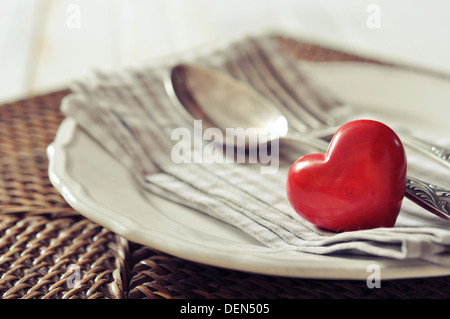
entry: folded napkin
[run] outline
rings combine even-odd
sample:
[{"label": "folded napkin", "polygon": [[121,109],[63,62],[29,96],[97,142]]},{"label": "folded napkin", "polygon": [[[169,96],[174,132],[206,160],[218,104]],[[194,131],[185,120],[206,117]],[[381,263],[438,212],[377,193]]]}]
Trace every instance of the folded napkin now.
[{"label": "folded napkin", "polygon": [[[290,206],[285,193],[286,172],[293,160],[300,156],[299,150],[287,144],[280,144],[279,172],[275,174],[263,174],[261,168],[270,168],[274,163],[245,163],[217,161],[217,155],[195,146],[189,138],[181,140],[179,135],[173,133],[199,135],[193,121],[184,116],[166,90],[166,67],[145,66],[113,73],[96,73],[87,78],[76,81],[72,88],[80,103],[67,104],[63,111],[66,115],[75,119],[80,127],[126,167],[145,190],[182,205],[190,207],[238,228],[267,246],[286,251],[319,254],[346,254],[378,256],[399,259],[419,258],[443,264],[450,264],[450,224],[429,213],[405,199],[403,207],[395,227],[339,233],[333,233],[320,230],[297,215]],[[224,66],[233,52],[231,47],[202,57],[192,62],[227,71]],[[174,161],[174,147],[190,149],[190,162]]]}]

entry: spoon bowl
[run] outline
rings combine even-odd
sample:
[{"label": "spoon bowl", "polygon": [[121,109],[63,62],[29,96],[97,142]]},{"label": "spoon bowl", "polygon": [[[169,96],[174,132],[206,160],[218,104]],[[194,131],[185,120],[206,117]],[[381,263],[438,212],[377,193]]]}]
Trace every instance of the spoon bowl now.
[{"label": "spoon bowl", "polygon": [[[190,65],[180,64],[171,69],[169,90],[174,94],[170,94],[183,104],[182,110],[188,118],[201,119],[204,129],[216,127],[224,133],[224,143],[247,148],[254,146],[252,142],[257,139],[258,144],[270,142],[275,139],[289,137],[289,130],[287,121],[283,114],[276,109],[271,102],[244,83],[215,70]],[[236,140],[241,143],[246,145],[236,145]]]}]

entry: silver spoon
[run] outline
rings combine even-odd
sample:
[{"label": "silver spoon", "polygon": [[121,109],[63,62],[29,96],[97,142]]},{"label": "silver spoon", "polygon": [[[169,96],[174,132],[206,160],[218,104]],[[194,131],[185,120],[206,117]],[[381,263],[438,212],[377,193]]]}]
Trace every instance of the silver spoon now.
[{"label": "silver spoon", "polygon": [[[172,69],[170,80],[166,86],[171,96],[178,100],[184,107],[180,108],[183,114],[189,119],[202,119],[203,128],[214,127],[226,132],[227,128],[241,128],[248,133],[248,129],[253,129],[259,138],[258,143],[266,143],[278,139],[286,139],[299,142],[321,150],[328,149],[327,141],[309,137],[291,130],[285,117],[271,102],[243,82],[239,81],[220,72],[209,69],[181,64]],[[248,135],[237,141],[245,141],[245,145],[236,145],[235,139],[224,134],[224,143],[235,146],[250,147]]]},{"label": "silver spoon", "polygon": [[[220,72],[209,69],[188,65],[181,64],[176,66],[171,70],[170,77],[166,82],[166,90],[175,103],[181,103],[180,110],[187,120],[201,119],[204,128],[215,127],[226,133],[227,128],[250,128],[263,129],[270,134],[265,134],[266,140],[259,139],[259,143],[269,142],[275,139],[288,139],[303,143],[325,152],[329,148],[326,141],[291,131],[286,119],[276,107],[245,83],[239,81]],[[450,221],[450,191],[408,176],[405,190],[405,194],[410,200],[436,215]],[[235,146],[235,140],[226,140],[226,134],[224,142]],[[246,144],[237,146],[249,147],[247,136],[245,136]]]}]

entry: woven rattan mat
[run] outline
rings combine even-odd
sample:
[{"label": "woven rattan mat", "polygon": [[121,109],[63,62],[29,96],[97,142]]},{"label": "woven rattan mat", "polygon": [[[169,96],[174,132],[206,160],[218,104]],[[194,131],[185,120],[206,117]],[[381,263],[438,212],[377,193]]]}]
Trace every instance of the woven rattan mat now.
[{"label": "woven rattan mat", "polygon": [[[450,298],[450,277],[444,277],[381,281],[381,288],[368,288],[365,281],[300,279],[268,276],[252,274],[213,267],[183,260],[128,241],[80,215],[68,206],[49,181],[47,171],[48,167],[46,148],[53,139],[63,116],[59,109],[62,98],[71,92],[67,90],[34,97],[0,106],[0,298],[7,298],[165,298],[348,298]],[[337,60],[364,60],[350,55],[309,44],[283,40],[283,44],[299,58],[324,61]],[[79,285],[70,285],[70,277],[79,274]]]}]

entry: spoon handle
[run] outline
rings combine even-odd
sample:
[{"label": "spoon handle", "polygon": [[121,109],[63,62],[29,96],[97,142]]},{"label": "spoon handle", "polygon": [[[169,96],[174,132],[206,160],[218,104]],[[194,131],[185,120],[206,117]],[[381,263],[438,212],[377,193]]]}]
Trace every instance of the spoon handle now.
[{"label": "spoon handle", "polygon": [[302,143],[316,149],[317,150],[322,152],[326,152],[328,148],[329,144],[328,142],[319,138],[313,136],[309,136],[302,134],[293,133],[289,132],[289,133],[281,137],[281,139],[284,139]]},{"label": "spoon handle", "polygon": [[404,134],[400,130],[401,137],[404,141],[404,142],[418,150],[422,152],[443,164],[448,168],[450,168],[450,149],[440,146],[428,143],[421,140],[410,135]]}]

